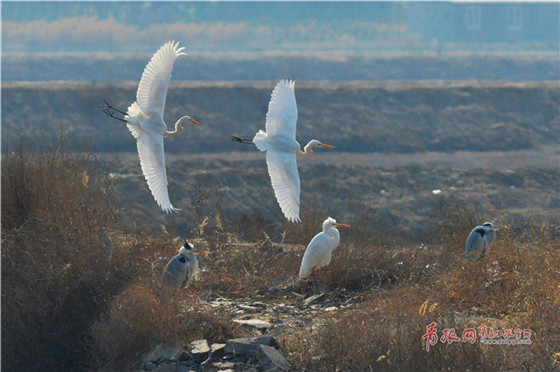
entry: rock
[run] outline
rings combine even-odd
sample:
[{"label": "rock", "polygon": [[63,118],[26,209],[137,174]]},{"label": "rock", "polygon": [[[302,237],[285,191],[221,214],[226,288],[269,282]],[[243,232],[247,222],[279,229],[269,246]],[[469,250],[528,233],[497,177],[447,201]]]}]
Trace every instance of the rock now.
[{"label": "rock", "polygon": [[277,349],[279,349],[279,345],[275,338],[271,336],[263,336],[255,338],[255,342],[260,344],[262,345],[271,346]]},{"label": "rock", "polygon": [[205,361],[209,357],[210,353],[210,348],[208,344],[207,340],[203,339],[204,340],[198,340],[191,342],[191,353],[193,357],[193,358],[197,363],[201,363]]},{"label": "rock", "polygon": [[290,365],[280,352],[277,351],[274,347],[265,345],[259,345],[257,349],[257,356],[262,367],[267,371],[287,371],[290,369]]},{"label": "rock", "polygon": [[191,359],[191,355],[185,351],[183,350],[173,349],[171,354],[170,361],[179,362],[185,361]]},{"label": "rock", "polygon": [[166,353],[166,349],[161,345],[157,345],[153,350],[146,355],[144,356],[143,360],[144,364],[149,363],[157,364],[157,362],[163,360]]},{"label": "rock", "polygon": [[183,361],[190,359],[190,355],[186,351],[177,349],[166,349],[161,345],[157,345],[154,349],[143,358],[143,369],[153,369],[157,365],[164,361],[178,362]]},{"label": "rock", "polygon": [[266,286],[271,289],[277,287],[285,283],[290,277],[290,275],[286,274],[280,276],[271,282]]},{"label": "rock", "polygon": [[243,338],[228,340],[226,343],[224,351],[228,354],[251,356],[258,356],[258,352],[257,349],[259,345],[263,345],[268,346],[275,348],[279,348],[278,344],[274,337],[268,336],[262,336],[264,337],[252,338]]},{"label": "rock", "polygon": [[234,320],[236,323],[252,327],[259,329],[267,329],[272,327],[272,324],[267,321],[254,318],[253,319],[241,320]]},{"label": "rock", "polygon": [[259,312],[259,310],[257,307],[249,305],[242,304],[238,304],[237,307],[245,312],[252,313]]},{"label": "rock", "polygon": [[210,346],[211,357],[218,359],[223,357],[225,353],[225,344],[219,343],[215,343]]},{"label": "rock", "polygon": [[151,371],[154,372],[188,372],[192,370],[187,366],[170,363],[165,363],[159,365]]},{"label": "rock", "polygon": [[319,302],[325,298],[326,294],[325,292],[324,292],[317,295],[314,295],[304,300],[303,303],[304,306],[307,306],[318,303]]},{"label": "rock", "polygon": [[146,362],[145,364],[144,362],[143,368],[146,370],[151,370],[155,368],[156,366],[156,364],[152,362]]},{"label": "rock", "polygon": [[235,363],[231,362],[216,362],[212,364],[212,367],[216,368],[219,371],[229,370],[233,370],[235,366]]},{"label": "rock", "polygon": [[296,323],[303,324],[308,324],[312,322],[313,320],[312,318],[308,317],[301,317],[296,320]]}]

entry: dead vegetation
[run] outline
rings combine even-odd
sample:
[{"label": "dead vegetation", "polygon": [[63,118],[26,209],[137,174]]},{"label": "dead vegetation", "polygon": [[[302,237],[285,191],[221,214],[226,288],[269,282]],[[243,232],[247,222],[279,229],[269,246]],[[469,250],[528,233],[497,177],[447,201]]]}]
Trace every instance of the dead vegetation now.
[{"label": "dead vegetation", "polygon": [[[69,153],[60,147],[31,154],[21,149],[2,158],[2,368],[7,371],[32,370],[129,370],[143,354],[158,344],[185,347],[193,340],[205,338],[212,342],[248,335],[248,330],[232,322],[236,314],[209,305],[215,298],[246,303],[265,301],[269,307],[296,306],[300,314],[311,314],[312,321],[276,334],[293,367],[311,370],[508,370],[531,369],[546,371],[558,368],[560,283],[559,227],[543,218],[529,217],[510,225],[512,229],[501,236],[486,258],[475,262],[463,258],[463,245],[471,227],[490,217],[493,212],[451,196],[438,199],[436,224],[441,239],[426,245],[396,240],[384,228],[372,208],[360,207],[350,199],[346,208],[354,210],[338,220],[353,226],[342,234],[341,244],[335,251],[330,265],[318,272],[318,280],[334,292],[333,312],[307,306],[302,301],[312,294],[312,284],[296,277],[305,246],[318,231],[328,214],[321,204],[304,212],[302,225],[285,224],[282,243],[274,243],[269,234],[270,224],[259,215],[240,215],[237,220],[223,218],[220,190],[201,183],[193,197],[193,220],[184,224],[194,245],[211,252],[200,259],[201,280],[178,292],[163,292],[159,285],[162,269],[182,244],[177,229],[144,230],[117,211],[111,178],[104,174],[94,156],[82,153]],[[532,345],[505,346],[463,343],[433,345],[428,353],[422,338],[430,322],[436,322],[439,336],[444,328],[456,328],[458,336],[463,329],[483,327],[532,329]],[[125,230],[112,235],[113,249],[110,257],[102,250],[102,227]],[[291,315],[275,316],[276,323]],[[344,298],[344,308],[335,298]]]}]

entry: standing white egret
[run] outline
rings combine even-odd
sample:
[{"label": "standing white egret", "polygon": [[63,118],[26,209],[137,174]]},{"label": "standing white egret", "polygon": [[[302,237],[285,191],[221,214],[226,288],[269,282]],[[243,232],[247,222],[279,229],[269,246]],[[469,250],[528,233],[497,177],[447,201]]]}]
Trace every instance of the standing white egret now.
[{"label": "standing white egret", "polygon": [[233,140],[243,143],[253,143],[261,151],[266,151],[266,159],[269,173],[276,198],[281,209],[286,218],[292,222],[299,222],[300,196],[300,181],[297,166],[296,156],[308,156],[312,154],[314,148],[322,147],[335,148],[314,139],[305,146],[303,152],[296,138],[296,124],[298,115],[294,87],[295,81],[281,80],[273,90],[266,115],[266,132],[260,129],[252,140],[232,136]]},{"label": "standing white egret", "polygon": [[506,229],[508,228],[506,226],[502,227],[497,227],[493,224],[489,222],[485,222],[482,226],[478,226],[473,229],[470,234],[467,240],[465,247],[465,253],[472,256],[473,252],[481,251],[479,259],[485,256],[486,250],[494,243],[496,236],[496,231]]},{"label": "standing white egret", "polygon": [[323,223],[322,227],[323,231],[314,236],[314,238],[309,243],[303,256],[299,273],[300,278],[304,279],[311,275],[314,281],[316,295],[320,292],[319,287],[314,273],[314,269],[318,269],[329,264],[331,260],[333,250],[339,245],[340,239],[340,235],[336,227],[350,227],[349,225],[337,223],[335,219],[328,217]]},{"label": "standing white egret", "polygon": [[193,280],[198,280],[198,274],[199,270],[196,255],[201,254],[205,254],[208,252],[202,251],[194,251],[192,245],[186,241],[179,251],[179,254],[170,260],[166,266],[162,276],[162,284],[164,287],[177,289],[181,287],[184,287]]},{"label": "standing white egret", "polygon": [[[126,112],[117,109],[106,102],[104,112],[111,117],[126,122],[128,128],[137,142],[137,146],[142,170],[154,198],[158,205],[167,213],[178,210],[171,204],[167,188],[168,184],[165,165],[163,137],[173,136],[182,132],[184,123],[188,121],[197,124],[201,124],[188,116],[183,116],[176,122],[174,131],[167,131],[167,125],[163,119],[166,96],[174,63],[178,57],[187,54],[182,52],[185,48],[178,48],[179,44],[174,42],[166,42],[153,56],[147,65],[141,77],[136,96],[137,100],[131,104]],[[115,116],[115,112],[123,114],[125,119]]]}]

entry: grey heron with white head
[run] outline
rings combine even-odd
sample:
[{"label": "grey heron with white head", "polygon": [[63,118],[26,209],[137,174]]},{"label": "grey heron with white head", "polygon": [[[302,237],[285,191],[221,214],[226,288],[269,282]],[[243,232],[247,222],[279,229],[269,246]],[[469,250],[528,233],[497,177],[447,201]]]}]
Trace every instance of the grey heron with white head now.
[{"label": "grey heron with white head", "polygon": [[508,227],[498,227],[493,224],[494,223],[486,222],[482,226],[478,226],[473,229],[470,234],[467,240],[465,247],[465,251],[466,255],[471,256],[476,252],[480,252],[480,256],[477,258],[479,259],[485,256],[487,249],[492,246],[496,238],[496,234],[498,230],[502,230]]},{"label": "grey heron with white head", "polygon": [[209,253],[205,251],[195,251],[193,246],[189,243],[186,240],[184,244],[180,249],[178,254],[170,260],[166,266],[162,276],[162,284],[164,287],[176,289],[187,286],[192,280],[198,280],[198,271],[199,273],[198,261],[196,255]]}]

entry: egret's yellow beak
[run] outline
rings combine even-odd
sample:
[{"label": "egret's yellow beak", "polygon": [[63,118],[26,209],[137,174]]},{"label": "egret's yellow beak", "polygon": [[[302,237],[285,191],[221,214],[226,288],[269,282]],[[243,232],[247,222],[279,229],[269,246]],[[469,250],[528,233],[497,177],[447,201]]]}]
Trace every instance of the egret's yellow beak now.
[{"label": "egret's yellow beak", "polygon": [[348,228],[351,226],[346,224],[341,224],[337,223],[337,226],[340,227],[344,227]]},{"label": "egret's yellow beak", "polygon": [[508,230],[512,229],[508,226],[504,226],[506,225],[498,227],[497,228],[496,230]]},{"label": "egret's yellow beak", "polygon": [[334,146],[326,144],[323,144],[320,146],[330,148],[336,148]]},{"label": "egret's yellow beak", "polygon": [[207,251],[195,251],[193,252],[195,255],[208,254],[210,253]]},{"label": "egret's yellow beak", "polygon": [[193,119],[191,119],[189,120],[195,124],[200,125],[201,125],[199,122]]}]

